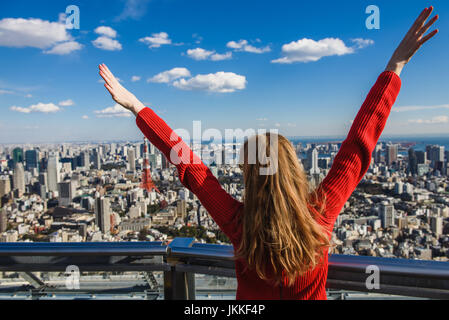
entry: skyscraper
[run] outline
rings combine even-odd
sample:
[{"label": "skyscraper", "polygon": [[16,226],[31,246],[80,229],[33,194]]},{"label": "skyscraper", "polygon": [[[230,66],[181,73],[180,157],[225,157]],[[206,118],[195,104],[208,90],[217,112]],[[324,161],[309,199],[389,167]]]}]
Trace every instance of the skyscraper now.
[{"label": "skyscraper", "polygon": [[2,233],[6,231],[7,227],[7,211],[5,206],[3,209],[0,209],[0,233]]},{"label": "skyscraper", "polygon": [[417,161],[417,157],[415,152],[413,148],[410,148],[408,151],[408,172],[413,175],[417,174],[417,166],[418,162]]},{"label": "skyscraper", "polygon": [[14,169],[13,181],[14,187],[15,190],[19,190],[19,194],[21,194],[25,193],[25,173],[23,165],[21,162],[17,162]]},{"label": "skyscraper", "polygon": [[70,180],[62,182],[61,181],[58,185],[59,206],[69,206],[71,203],[76,191],[74,183]]},{"label": "skyscraper", "polygon": [[387,228],[391,226],[395,226],[395,210],[393,205],[384,202],[380,204],[379,218],[381,219],[382,225],[383,228]]},{"label": "skyscraper", "polygon": [[396,144],[388,144],[386,147],[386,158],[385,160],[387,165],[390,166],[395,162],[397,161],[398,151],[398,145]]},{"label": "skyscraper", "polygon": [[307,161],[309,166],[310,174],[319,174],[320,172],[320,170],[318,166],[318,151],[316,148],[312,148],[308,150],[307,157]]},{"label": "skyscraper", "polygon": [[101,167],[101,161],[100,152],[99,148],[95,148],[93,151],[93,165],[94,169],[99,170]]},{"label": "skyscraper", "polygon": [[95,200],[95,218],[96,224],[103,233],[109,233],[111,228],[110,219],[111,214],[110,209],[110,203],[108,198],[98,196]]},{"label": "skyscraper", "polygon": [[49,156],[47,169],[48,189],[50,191],[57,191],[58,189],[58,184],[60,181],[59,158],[57,154],[55,154]]},{"label": "skyscraper", "polygon": [[11,190],[10,176],[6,175],[7,176],[0,176],[0,198],[9,193]]},{"label": "skyscraper", "polygon": [[26,170],[31,171],[32,168],[39,168],[39,158],[37,150],[33,149],[31,150],[27,150],[25,153]]},{"label": "skyscraper", "polygon": [[136,170],[136,164],[135,151],[133,147],[129,147],[127,151],[128,157],[129,170],[134,173]]},{"label": "skyscraper", "polygon": [[23,162],[23,149],[18,147],[14,149],[13,150],[13,159],[14,165],[19,162]]}]

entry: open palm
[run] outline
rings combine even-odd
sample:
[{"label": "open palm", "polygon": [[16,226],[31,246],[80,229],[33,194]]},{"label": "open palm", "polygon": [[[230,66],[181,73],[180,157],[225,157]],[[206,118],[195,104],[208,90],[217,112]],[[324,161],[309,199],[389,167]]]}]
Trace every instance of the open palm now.
[{"label": "open palm", "polygon": [[136,114],[141,110],[144,106],[134,95],[121,85],[117,79],[108,68],[104,63],[99,66],[100,76],[104,79],[105,83],[104,85],[111,95],[113,100],[127,109],[131,111]]}]

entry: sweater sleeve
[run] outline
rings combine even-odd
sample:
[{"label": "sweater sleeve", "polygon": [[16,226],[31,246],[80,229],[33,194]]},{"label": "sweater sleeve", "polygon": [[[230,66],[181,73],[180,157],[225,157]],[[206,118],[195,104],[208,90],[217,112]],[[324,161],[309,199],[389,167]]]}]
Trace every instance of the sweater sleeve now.
[{"label": "sweater sleeve", "polygon": [[227,193],[221,186],[218,181],[206,165],[200,159],[174,131],[158,116],[149,108],[144,108],[138,114],[136,120],[137,125],[150,142],[158,148],[172,164],[176,166],[179,178],[181,183],[195,194],[220,228],[231,240],[235,239],[237,232],[237,214],[239,210],[243,205]]},{"label": "sweater sleeve", "polygon": [[324,192],[325,200],[325,209],[322,218],[322,223],[328,231],[332,231],[335,221],[343,206],[357,186],[367,171],[371,161],[371,155],[384,128],[391,109],[399,93],[401,85],[401,81],[399,77],[396,73],[389,71],[385,71],[378,78],[375,84],[372,88],[353,122],[347,138],[343,142],[338,153],[334,159],[331,169],[318,188],[319,193]]}]

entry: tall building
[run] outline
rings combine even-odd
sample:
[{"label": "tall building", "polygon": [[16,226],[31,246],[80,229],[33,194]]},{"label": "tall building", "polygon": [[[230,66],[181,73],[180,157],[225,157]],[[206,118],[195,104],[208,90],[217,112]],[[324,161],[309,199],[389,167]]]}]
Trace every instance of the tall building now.
[{"label": "tall building", "polygon": [[24,158],[23,151],[23,149],[18,147],[14,149],[13,150],[13,161],[14,165],[19,162],[23,162]]},{"label": "tall building", "polygon": [[34,168],[39,168],[39,158],[38,151],[34,149],[30,150],[28,150],[25,152],[25,156],[26,170],[30,171]]},{"label": "tall building", "polygon": [[320,170],[318,164],[318,151],[316,148],[312,148],[308,150],[307,155],[307,160],[309,167],[310,174],[319,174],[320,172]]},{"label": "tall building", "polygon": [[14,169],[13,181],[14,187],[15,190],[19,190],[19,194],[21,194],[25,193],[25,173],[23,165],[21,162],[17,162]]},{"label": "tall building", "polygon": [[443,230],[443,218],[441,217],[431,217],[430,222],[432,232],[436,234],[436,236],[438,236],[442,234]]},{"label": "tall building", "polygon": [[109,233],[111,228],[111,224],[110,222],[111,218],[110,205],[109,199],[104,197],[96,197],[95,202],[95,219],[96,224],[103,233]]},{"label": "tall building", "polygon": [[417,159],[417,164],[425,164],[427,160],[427,155],[426,151],[415,151],[415,152]]},{"label": "tall building", "polygon": [[388,144],[386,147],[386,155],[385,160],[387,165],[390,166],[395,162],[397,161],[398,151],[398,145],[396,144]]},{"label": "tall building", "polygon": [[93,151],[93,165],[94,169],[98,170],[101,169],[101,160],[99,148],[95,148]]},{"label": "tall building", "polygon": [[177,217],[183,219],[186,217],[186,201],[184,200],[178,200],[177,203]]},{"label": "tall building", "polygon": [[7,227],[7,221],[8,223],[7,216],[7,211],[5,206],[3,209],[0,209],[0,233],[2,233],[6,231]]},{"label": "tall building", "polygon": [[60,181],[60,173],[59,162],[59,158],[57,154],[55,154],[49,156],[47,168],[48,190],[51,191],[57,191],[58,189],[58,184]]},{"label": "tall building", "polygon": [[129,147],[127,151],[128,157],[129,170],[134,173],[136,170],[136,162],[135,151],[133,147]]},{"label": "tall building", "polygon": [[379,213],[379,217],[381,220],[382,226],[383,228],[387,228],[391,226],[395,226],[395,210],[393,205],[391,204],[385,203],[381,203]]},{"label": "tall building", "polygon": [[64,206],[66,207],[70,205],[74,197],[76,190],[74,183],[70,180],[62,182],[61,181],[58,185],[59,206]]},{"label": "tall building", "polygon": [[417,156],[413,148],[410,148],[408,151],[408,172],[412,175],[416,175],[417,173],[417,164],[418,164],[417,160]]},{"label": "tall building", "polygon": [[90,169],[90,164],[89,151],[84,151],[80,153],[81,159],[81,166],[85,168],[86,169]]},{"label": "tall building", "polygon": [[11,190],[10,176],[6,175],[7,176],[0,176],[0,198],[9,193]]}]

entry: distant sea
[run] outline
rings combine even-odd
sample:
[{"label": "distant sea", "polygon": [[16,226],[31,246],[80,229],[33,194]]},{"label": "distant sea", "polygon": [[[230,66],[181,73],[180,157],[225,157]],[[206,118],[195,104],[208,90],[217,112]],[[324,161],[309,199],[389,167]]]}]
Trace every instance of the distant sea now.
[{"label": "distant sea", "polygon": [[[424,151],[427,145],[437,145],[444,146],[445,150],[449,150],[449,136],[421,136],[411,137],[413,136],[405,137],[387,137],[381,137],[379,141],[382,142],[388,143],[388,142],[401,144],[402,146],[407,148],[412,147],[416,150]],[[290,137],[289,140],[295,144],[299,142],[304,144],[309,143],[315,143],[338,142],[342,142],[346,137],[321,137],[317,138],[311,137],[310,138],[304,137]]]}]

